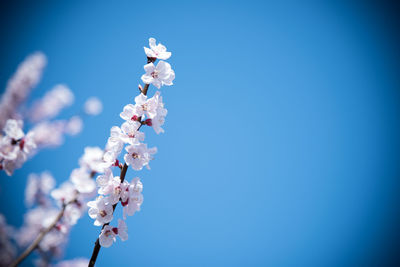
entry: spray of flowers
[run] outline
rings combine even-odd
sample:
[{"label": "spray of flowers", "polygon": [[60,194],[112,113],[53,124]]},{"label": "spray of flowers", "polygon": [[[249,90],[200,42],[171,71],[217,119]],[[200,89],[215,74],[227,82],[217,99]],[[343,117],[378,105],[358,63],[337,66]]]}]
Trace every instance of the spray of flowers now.
[{"label": "spray of flowers", "polygon": [[[151,98],[147,96],[151,84],[158,89],[165,85],[170,86],[176,76],[169,63],[165,62],[171,55],[163,44],[156,44],[155,38],[149,38],[149,48],[144,48],[148,63],[144,67],[145,72],[141,78],[145,86],[139,85],[139,95],[134,98],[134,103],[126,104],[119,116],[123,120],[121,125],[112,127],[104,150],[97,147],[86,147],[83,155],[79,161],[79,168],[73,170],[68,181],[55,188],[55,182],[50,173],[33,174],[29,176],[25,194],[25,202],[29,209],[24,218],[24,225],[19,229],[14,229],[6,224],[5,219],[0,216],[0,232],[6,228],[8,235],[0,239],[0,247],[5,253],[0,253],[0,264],[16,266],[34,251],[38,251],[40,256],[36,261],[36,266],[50,266],[50,262],[61,257],[63,249],[68,240],[70,229],[87,210],[95,225],[101,227],[90,261],[83,258],[59,262],[56,266],[94,266],[101,247],[109,247],[115,242],[117,237],[124,241],[128,239],[128,230],[125,220],[139,211],[143,201],[143,185],[140,177],[134,177],[129,181],[125,179],[129,166],[135,171],[140,171],[145,167],[150,170],[149,164],[157,150],[154,146],[150,148],[144,143],[145,133],[141,131],[142,127],[152,128],[156,134],[164,133],[163,126],[167,112],[160,91],[156,91]],[[36,122],[59,114],[60,107],[69,105],[71,97],[62,86],[56,88],[65,96],[60,98],[50,91],[42,99],[34,103],[31,110],[35,110],[29,120]],[[30,132],[23,134],[21,120],[8,119],[5,123],[3,140],[7,137],[10,143],[7,148],[11,151],[15,149],[17,154],[26,151],[26,158],[40,143],[30,140]],[[101,103],[95,97],[85,103],[85,113],[96,115],[101,109]],[[120,202],[124,214],[111,226],[115,210]],[[26,249],[16,258],[16,250],[10,239],[14,239],[18,247]],[[4,156],[1,162],[5,163]],[[119,174],[115,175],[117,169]]]},{"label": "spray of flowers", "polygon": [[[110,247],[118,236],[123,241],[128,240],[128,230],[125,221],[127,217],[135,214],[140,208],[143,202],[143,185],[139,177],[135,177],[129,181],[125,177],[129,167],[136,171],[140,171],[145,167],[150,169],[149,164],[157,150],[154,146],[150,148],[144,142],[145,134],[139,130],[144,126],[152,127],[157,134],[164,132],[162,128],[167,114],[160,91],[156,91],[152,97],[148,97],[149,86],[153,85],[158,89],[165,85],[170,86],[176,76],[169,63],[162,60],[170,59],[171,53],[161,44],[156,44],[155,38],[149,38],[149,48],[144,48],[147,58],[147,63],[144,67],[145,73],[141,78],[145,86],[139,85],[140,94],[135,97],[135,103],[126,104],[119,116],[123,121],[121,126],[113,126],[110,131],[110,136],[107,143],[103,159],[105,164],[105,172],[96,178],[99,196],[95,200],[88,203],[89,215],[94,221],[94,225],[102,227],[89,262],[89,266],[94,266],[101,247]],[[111,223],[114,218],[114,211],[120,202],[124,213],[122,218],[118,218],[117,225],[112,226]],[[114,176],[114,167],[119,167],[120,171],[119,176]],[[119,158],[124,149],[123,164]],[[157,65],[153,64],[159,59]]]}]

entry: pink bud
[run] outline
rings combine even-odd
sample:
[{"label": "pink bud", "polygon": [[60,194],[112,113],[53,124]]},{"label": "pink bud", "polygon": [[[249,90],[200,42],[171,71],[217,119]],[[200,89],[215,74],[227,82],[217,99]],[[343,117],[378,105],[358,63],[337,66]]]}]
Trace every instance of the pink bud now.
[{"label": "pink bud", "polygon": [[145,122],[146,125],[151,126],[152,126],[152,119],[146,119]]},{"label": "pink bud", "polygon": [[24,148],[25,140],[23,139],[21,140],[20,141],[19,146],[21,150]]},{"label": "pink bud", "polygon": [[138,119],[137,115],[133,115],[131,119],[133,121],[137,121]]}]

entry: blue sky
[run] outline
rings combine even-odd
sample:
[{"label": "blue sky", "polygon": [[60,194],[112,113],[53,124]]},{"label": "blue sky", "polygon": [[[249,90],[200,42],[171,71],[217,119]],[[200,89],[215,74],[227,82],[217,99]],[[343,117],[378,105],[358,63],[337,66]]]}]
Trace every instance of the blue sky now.
[{"label": "blue sky", "polygon": [[[4,36],[0,50],[0,83],[3,89],[19,62],[30,53],[39,50],[47,54],[49,62],[41,82],[32,95],[37,98],[57,83],[65,83],[75,92],[76,104],[60,115],[66,117],[78,113],[86,98],[95,95],[103,100],[104,110],[100,116],[86,119],[83,133],[76,138],[68,138],[62,148],[44,151],[29,162],[11,178],[1,174],[0,189],[1,212],[7,215],[9,222],[17,226],[23,222],[23,191],[28,173],[49,170],[61,184],[76,166],[85,146],[104,146],[111,126],[121,124],[120,113],[124,105],[133,102],[146,59],[143,50],[149,37],[158,38],[173,54],[170,62],[176,74],[175,86],[161,88],[168,112],[164,134],[158,135],[146,130],[146,142],[159,150],[150,171],[128,172],[129,179],[139,174],[144,184],[144,202],[141,212],[127,219],[130,239],[101,250],[96,266],[267,266],[354,266],[390,263],[398,240],[399,115],[398,41],[394,16],[387,7],[376,4],[344,1],[219,1],[157,1],[147,2],[123,1],[111,4],[104,1],[41,1],[37,3],[24,2],[3,8],[0,33]],[[65,258],[90,257],[99,229],[87,215],[73,229]]]}]

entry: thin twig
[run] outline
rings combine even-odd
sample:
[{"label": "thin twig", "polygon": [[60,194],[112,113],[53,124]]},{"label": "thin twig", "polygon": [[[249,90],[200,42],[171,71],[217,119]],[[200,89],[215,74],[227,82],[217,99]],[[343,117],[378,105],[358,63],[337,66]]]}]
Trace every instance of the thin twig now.
[{"label": "thin twig", "polygon": [[[48,233],[53,229],[63,216],[66,208],[69,205],[77,202],[78,196],[77,196],[65,204],[64,202],[60,211],[54,221],[48,227],[41,231],[34,241],[33,242],[10,266],[10,267],[14,267],[18,265],[20,263],[36,249],[47,233]],[[96,172],[92,172],[90,175],[91,179],[95,176]]]},{"label": "thin twig", "polygon": [[21,263],[30,253],[37,248],[47,233],[49,233],[56,225],[63,216],[67,205],[68,205],[76,201],[76,198],[67,203],[63,203],[62,208],[55,219],[52,224],[51,224],[46,228],[40,232],[40,233],[31,245],[13,262],[13,263],[9,266],[14,267]]}]

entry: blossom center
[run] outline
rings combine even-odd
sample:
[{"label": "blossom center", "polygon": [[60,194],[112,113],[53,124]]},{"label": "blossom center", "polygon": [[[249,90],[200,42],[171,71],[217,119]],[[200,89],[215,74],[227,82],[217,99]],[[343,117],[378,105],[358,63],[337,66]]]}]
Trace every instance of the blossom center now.
[{"label": "blossom center", "polygon": [[105,217],[107,214],[105,210],[101,210],[99,213],[101,217]]},{"label": "blossom center", "polygon": [[156,70],[152,72],[151,75],[152,77],[156,79],[157,77],[158,79],[158,73],[159,75],[158,70],[157,72]]},{"label": "blossom center", "polygon": [[133,154],[132,152],[132,157],[135,159],[139,158],[139,154],[138,154],[134,152]]},{"label": "blossom center", "polygon": [[107,238],[108,237],[113,234],[111,232],[110,230],[106,230],[104,234]]}]

